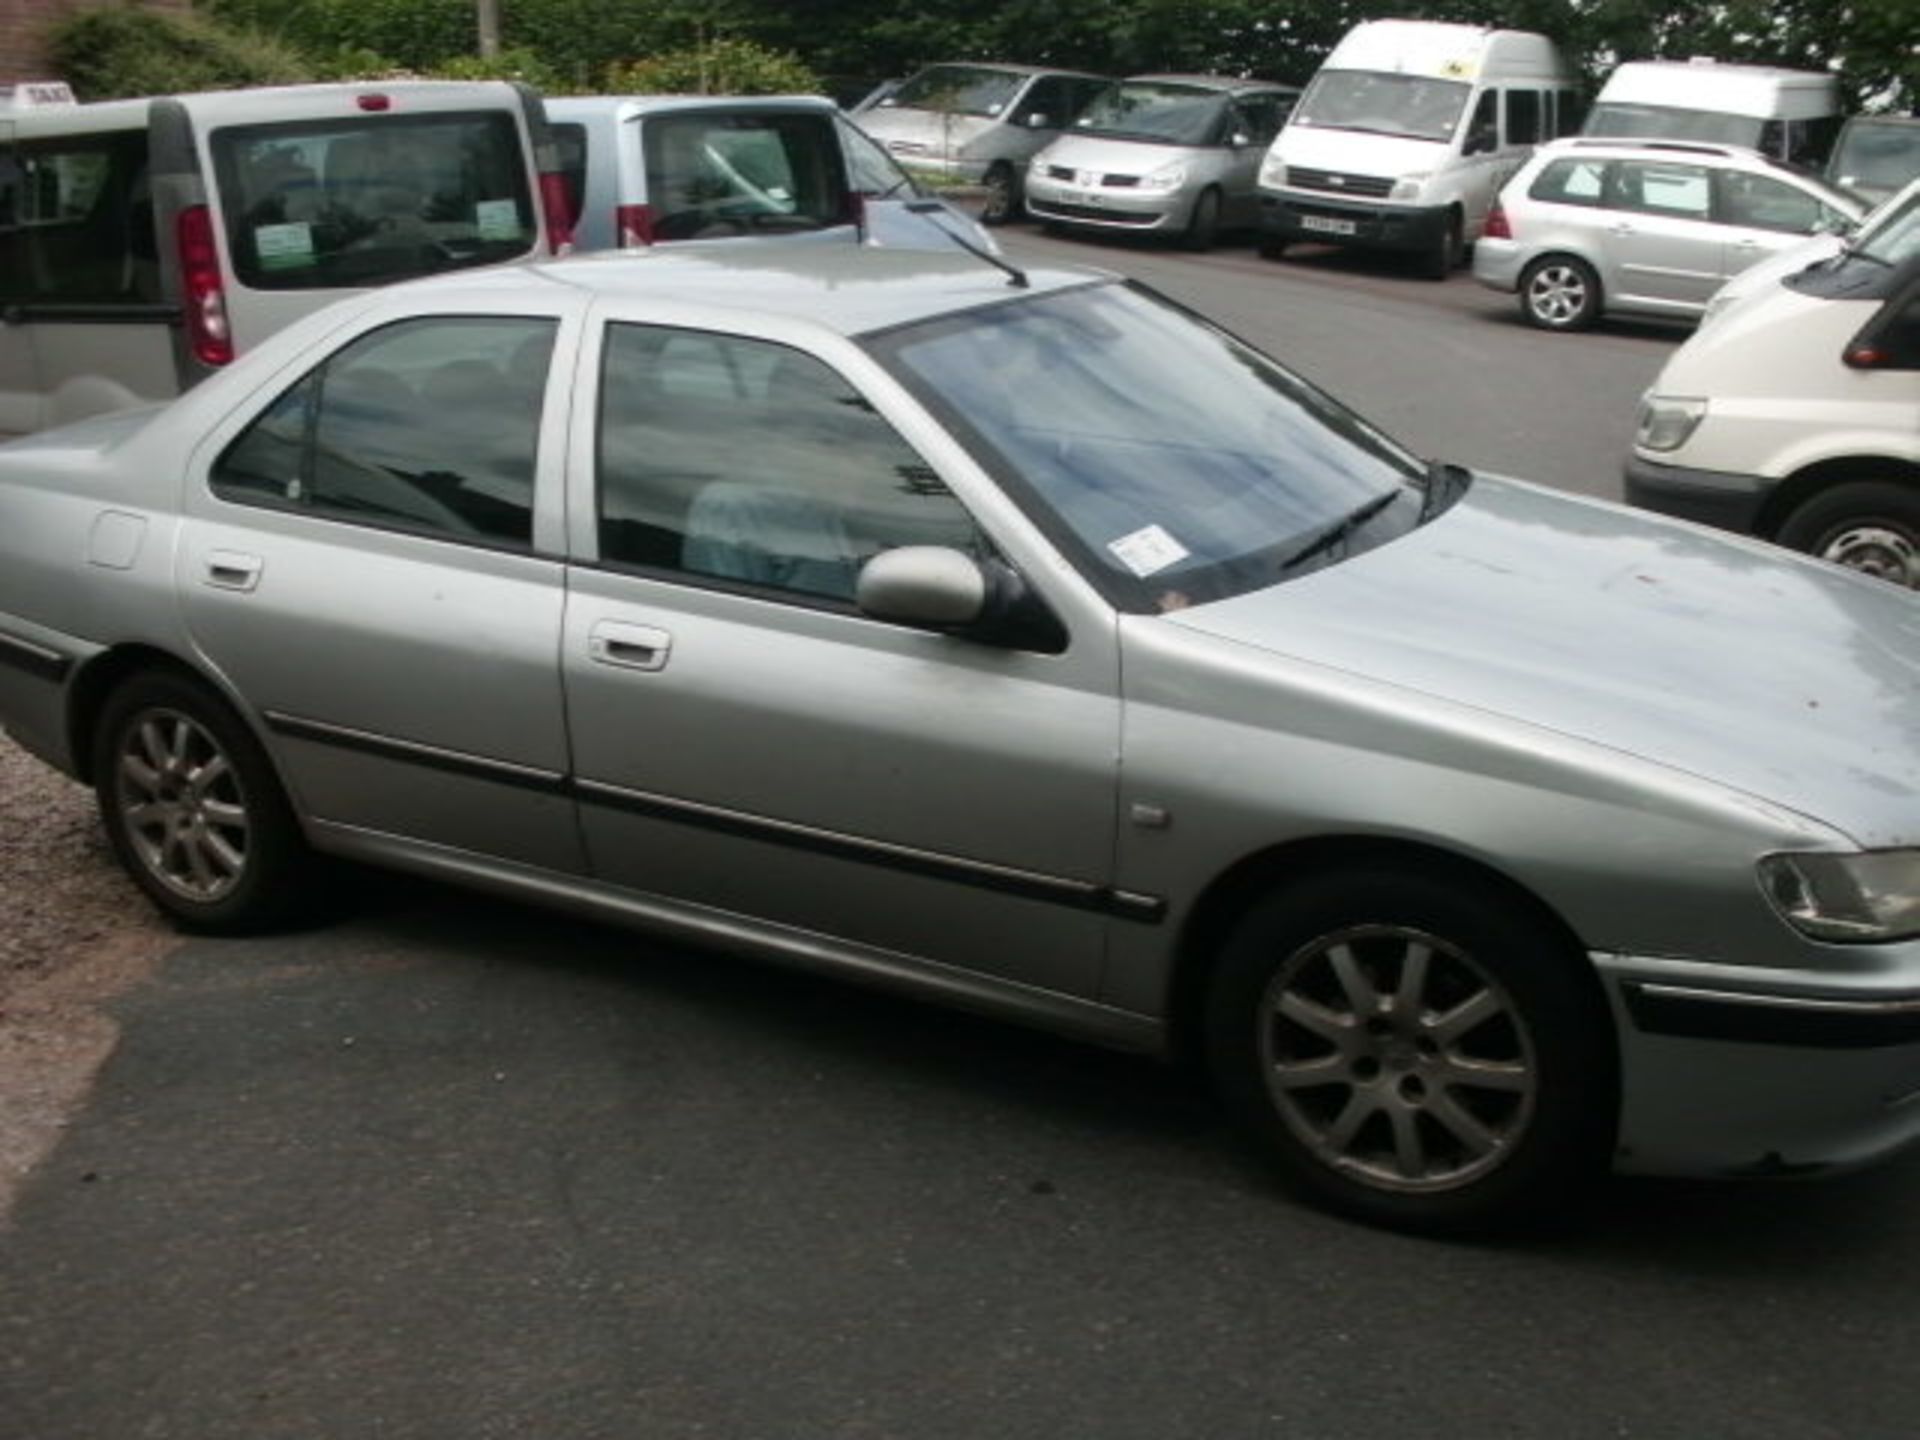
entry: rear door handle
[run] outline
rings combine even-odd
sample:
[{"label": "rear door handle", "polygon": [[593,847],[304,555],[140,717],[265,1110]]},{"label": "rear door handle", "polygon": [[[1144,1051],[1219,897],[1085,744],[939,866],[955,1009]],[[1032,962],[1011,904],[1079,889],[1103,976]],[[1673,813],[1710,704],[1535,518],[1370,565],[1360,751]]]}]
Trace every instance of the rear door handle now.
[{"label": "rear door handle", "polygon": [[652,672],[663,670],[669,658],[672,641],[669,632],[657,627],[603,619],[592,626],[589,638],[589,656],[594,662],[617,667]]},{"label": "rear door handle", "polygon": [[257,586],[265,564],[260,557],[235,551],[213,549],[205,557],[204,582],[212,587],[251,593]]}]

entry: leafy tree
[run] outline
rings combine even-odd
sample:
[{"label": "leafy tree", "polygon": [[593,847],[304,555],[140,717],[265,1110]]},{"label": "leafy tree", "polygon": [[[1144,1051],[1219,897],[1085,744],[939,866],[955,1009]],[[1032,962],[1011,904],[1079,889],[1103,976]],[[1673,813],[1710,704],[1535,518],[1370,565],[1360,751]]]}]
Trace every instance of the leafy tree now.
[{"label": "leafy tree", "polygon": [[314,78],[318,68],[295,51],[263,36],[190,15],[118,5],[73,13],[48,28],[45,42],[50,61],[83,101],[297,82]]},{"label": "leafy tree", "polygon": [[776,94],[811,93],[820,89],[819,79],[797,57],[742,40],[716,39],[708,43],[612,67],[606,76],[606,88],[617,93]]}]

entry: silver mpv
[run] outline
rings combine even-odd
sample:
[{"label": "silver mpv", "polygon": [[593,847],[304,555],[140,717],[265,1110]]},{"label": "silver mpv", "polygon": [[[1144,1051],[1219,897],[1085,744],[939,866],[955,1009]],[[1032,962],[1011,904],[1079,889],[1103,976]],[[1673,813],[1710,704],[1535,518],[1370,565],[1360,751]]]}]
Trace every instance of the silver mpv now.
[{"label": "silver mpv", "polygon": [[145,892],[186,926],[229,931],[274,922],[308,899],[320,854],[394,866],[1154,1053],[1195,1053],[1250,1134],[1305,1191],[1354,1215],[1439,1232],[1551,1214],[1602,1170],[1789,1175],[1869,1161],[1920,1133],[1920,598],[1765,545],[1415,457],[1273,361],[1156,294],[1095,271],[948,255],[776,244],[682,248],[467,274],[379,292],[294,325],[166,409],[125,413],[0,447],[0,720],[22,744],[95,787],[112,846]]}]

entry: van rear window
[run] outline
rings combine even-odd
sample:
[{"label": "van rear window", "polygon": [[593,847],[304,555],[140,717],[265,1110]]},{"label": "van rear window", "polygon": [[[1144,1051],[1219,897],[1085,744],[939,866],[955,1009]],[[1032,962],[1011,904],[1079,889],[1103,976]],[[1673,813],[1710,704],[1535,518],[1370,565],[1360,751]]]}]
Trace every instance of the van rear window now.
[{"label": "van rear window", "polygon": [[225,128],[212,132],[211,143],[230,255],[238,279],[248,287],[274,290],[365,287],[522,256],[533,248],[538,232],[524,148],[513,115],[496,111],[405,116],[385,114],[343,121],[303,122]]},{"label": "van rear window", "polygon": [[0,304],[119,305],[158,302],[161,293],[145,130],[83,134],[50,141],[34,141],[0,151]]}]

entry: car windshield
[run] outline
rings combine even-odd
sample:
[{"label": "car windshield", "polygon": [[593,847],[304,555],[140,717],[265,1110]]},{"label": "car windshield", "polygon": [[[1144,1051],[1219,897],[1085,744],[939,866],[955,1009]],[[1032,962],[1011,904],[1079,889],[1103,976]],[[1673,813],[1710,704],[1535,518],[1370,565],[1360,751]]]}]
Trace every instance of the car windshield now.
[{"label": "car windshield", "polygon": [[[906,326],[870,341],[876,355],[943,419],[1118,607],[1151,614],[1272,585],[1351,516],[1375,506],[1385,512],[1366,534],[1401,533],[1406,507],[1380,502],[1414,494],[1426,470],[1419,461],[1356,416],[1263,356],[1170,302],[1132,285],[1109,282]],[[1343,543],[1314,556],[1331,561],[1369,546],[1358,536],[1341,535]]]},{"label": "car windshield", "polygon": [[1851,252],[1890,266],[1897,266],[1920,252],[1920,184],[1916,184],[1875,212],[1852,244]]},{"label": "car windshield", "polygon": [[211,142],[233,269],[244,284],[261,290],[373,286],[436,272],[517,257],[531,251],[538,234],[525,154],[514,115],[501,111],[414,116],[372,115],[352,120],[219,128]]},{"label": "car windshield", "polygon": [[1024,78],[1020,73],[980,67],[945,65],[924,69],[905,82],[891,96],[881,101],[881,108],[918,109],[977,116],[999,116],[1012,101]]},{"label": "car windshield", "polygon": [[1181,145],[1204,145],[1215,139],[1226,99],[1219,90],[1173,83],[1128,81],[1111,86],[1099,94],[1075,123],[1074,131],[1117,139]]},{"label": "car windshield", "polygon": [[1291,117],[1290,124],[1402,136],[1444,142],[1452,138],[1471,90],[1468,84],[1422,76],[1365,71],[1320,71],[1311,82]]},{"label": "car windshield", "polygon": [[1676,107],[1612,102],[1598,104],[1592,110],[1582,133],[1588,137],[1643,138],[1725,144],[1760,149],[1768,135],[1768,122],[1756,117]]},{"label": "car windshield", "polygon": [[1888,194],[1920,175],[1920,121],[1900,121],[1891,123],[1865,124],[1856,122],[1848,127],[1828,167],[1828,174],[1843,187],[1864,186]]}]

